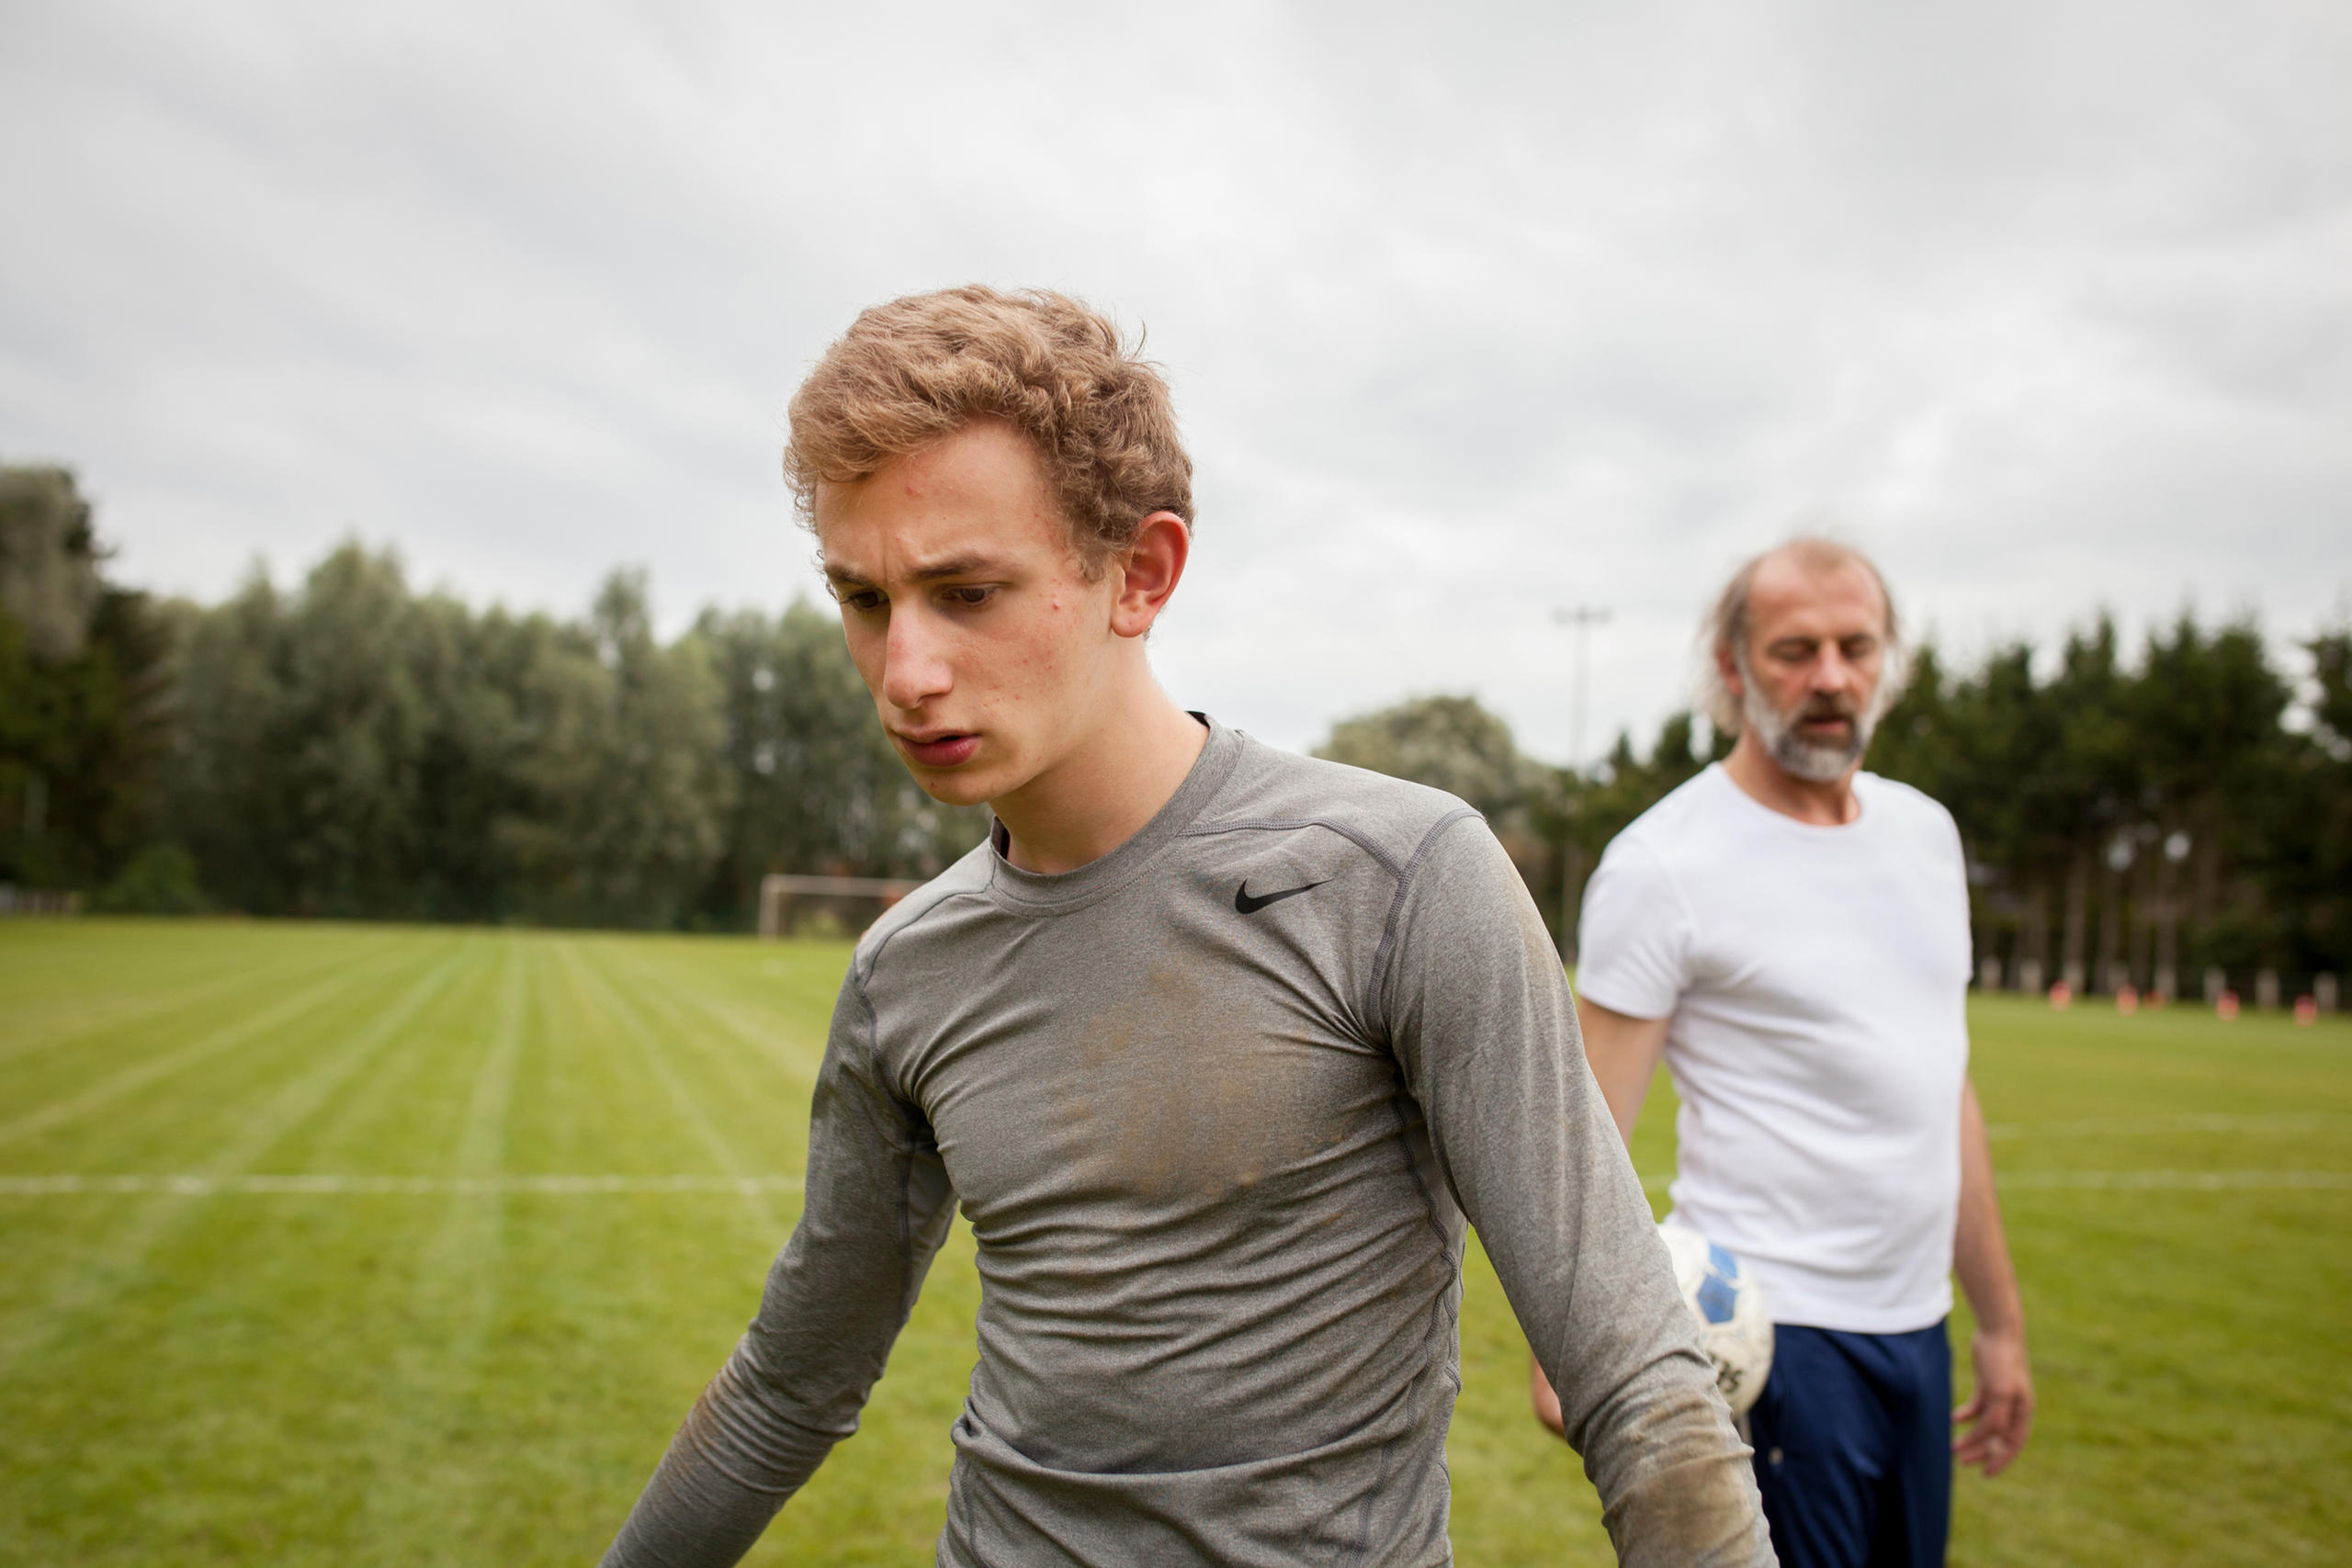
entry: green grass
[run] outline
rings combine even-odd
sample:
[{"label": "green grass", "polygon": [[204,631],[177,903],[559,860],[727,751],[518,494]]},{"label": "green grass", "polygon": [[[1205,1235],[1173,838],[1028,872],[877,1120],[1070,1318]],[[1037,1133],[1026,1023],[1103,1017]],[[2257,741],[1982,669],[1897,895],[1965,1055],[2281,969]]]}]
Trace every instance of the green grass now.
[{"label": "green grass", "polygon": [[[753,1311],[764,1267],[792,1225],[811,1079],[846,946],[387,928],[89,921],[0,924],[0,1562],[582,1563],[599,1554],[687,1404]],[[2007,1477],[1961,1481],[1953,1558],[1961,1563],[2341,1562],[2352,1536],[2352,1427],[2342,1396],[2352,1352],[2352,1026],[2173,1011],[2131,1019],[1995,998],[1975,1010],[1976,1062],[2030,1307],[2043,1415],[2031,1450]],[[752,1562],[927,1563],[943,1512],[950,1424],[969,1371],[977,1285],[961,1232],[937,1267],[865,1424],[780,1518]],[[1524,1348],[1489,1269],[1474,1255],[1464,1322],[1464,1390],[1452,1442],[1456,1554],[1465,1565],[1608,1562],[1595,1500],[1574,1459],[1527,1416]],[[481,1189],[499,1175],[752,1178],[748,1190],[573,1192]],[[2098,1173],[2338,1173],[2335,1186],[2098,1187]],[[207,1177],[210,1190],[26,1191],[26,1177]],[[422,1178],[409,1190],[256,1191],[238,1177]],[[1636,1141],[1645,1172],[1671,1169],[1670,1096],[1661,1087]]]}]

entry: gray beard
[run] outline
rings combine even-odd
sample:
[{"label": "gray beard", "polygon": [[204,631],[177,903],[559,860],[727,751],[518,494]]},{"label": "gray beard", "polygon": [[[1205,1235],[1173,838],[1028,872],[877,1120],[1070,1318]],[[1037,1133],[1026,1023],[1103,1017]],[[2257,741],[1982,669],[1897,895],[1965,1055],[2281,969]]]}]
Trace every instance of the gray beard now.
[{"label": "gray beard", "polygon": [[1742,699],[1742,717],[1778,764],[1793,776],[1815,783],[1835,783],[1858,762],[1866,751],[1876,725],[1875,704],[1867,705],[1854,716],[1849,739],[1837,745],[1813,740],[1795,728],[1795,715],[1782,716],[1764,701],[1751,677]]}]

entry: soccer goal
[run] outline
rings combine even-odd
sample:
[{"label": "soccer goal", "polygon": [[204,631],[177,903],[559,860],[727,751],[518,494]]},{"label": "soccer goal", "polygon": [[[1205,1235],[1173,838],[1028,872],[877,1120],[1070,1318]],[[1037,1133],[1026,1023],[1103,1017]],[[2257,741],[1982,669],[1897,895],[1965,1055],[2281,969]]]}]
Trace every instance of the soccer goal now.
[{"label": "soccer goal", "polygon": [[758,930],[761,939],[775,939],[789,936],[836,936],[859,934],[896,901],[921,886],[918,880],[771,874],[763,876],[760,888]]}]

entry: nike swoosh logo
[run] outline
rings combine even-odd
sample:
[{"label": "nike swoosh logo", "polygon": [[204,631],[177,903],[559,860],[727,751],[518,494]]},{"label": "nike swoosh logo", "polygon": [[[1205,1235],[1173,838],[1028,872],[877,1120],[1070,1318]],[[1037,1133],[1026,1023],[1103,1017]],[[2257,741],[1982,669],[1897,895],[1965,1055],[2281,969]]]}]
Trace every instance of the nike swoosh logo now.
[{"label": "nike swoosh logo", "polygon": [[1246,880],[1237,890],[1234,902],[1237,911],[1245,915],[1251,914],[1272,904],[1323,886],[1329,879],[1280,890],[1262,896],[1250,896]]}]

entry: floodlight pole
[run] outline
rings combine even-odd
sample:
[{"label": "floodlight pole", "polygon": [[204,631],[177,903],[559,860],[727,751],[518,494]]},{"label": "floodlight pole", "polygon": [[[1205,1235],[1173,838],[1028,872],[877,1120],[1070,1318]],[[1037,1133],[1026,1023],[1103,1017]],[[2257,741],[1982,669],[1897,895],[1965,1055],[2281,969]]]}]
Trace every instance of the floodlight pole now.
[{"label": "floodlight pole", "polygon": [[[1589,691],[1589,639],[1591,626],[1609,621],[1611,611],[1601,606],[1581,604],[1553,611],[1554,622],[1574,626],[1577,632],[1572,676],[1572,703],[1569,768],[1572,773],[1580,772],[1584,758],[1584,739]],[[1562,873],[1560,940],[1563,961],[1572,965],[1577,960],[1577,927],[1579,912],[1583,866],[1583,852],[1575,846],[1572,834],[1562,845]]]},{"label": "floodlight pole", "polygon": [[1554,610],[1554,622],[1575,626],[1577,634],[1575,657],[1572,672],[1571,768],[1580,770],[1584,760],[1584,733],[1589,694],[1589,660],[1590,626],[1610,621],[1611,612],[1604,607],[1583,604]]}]

